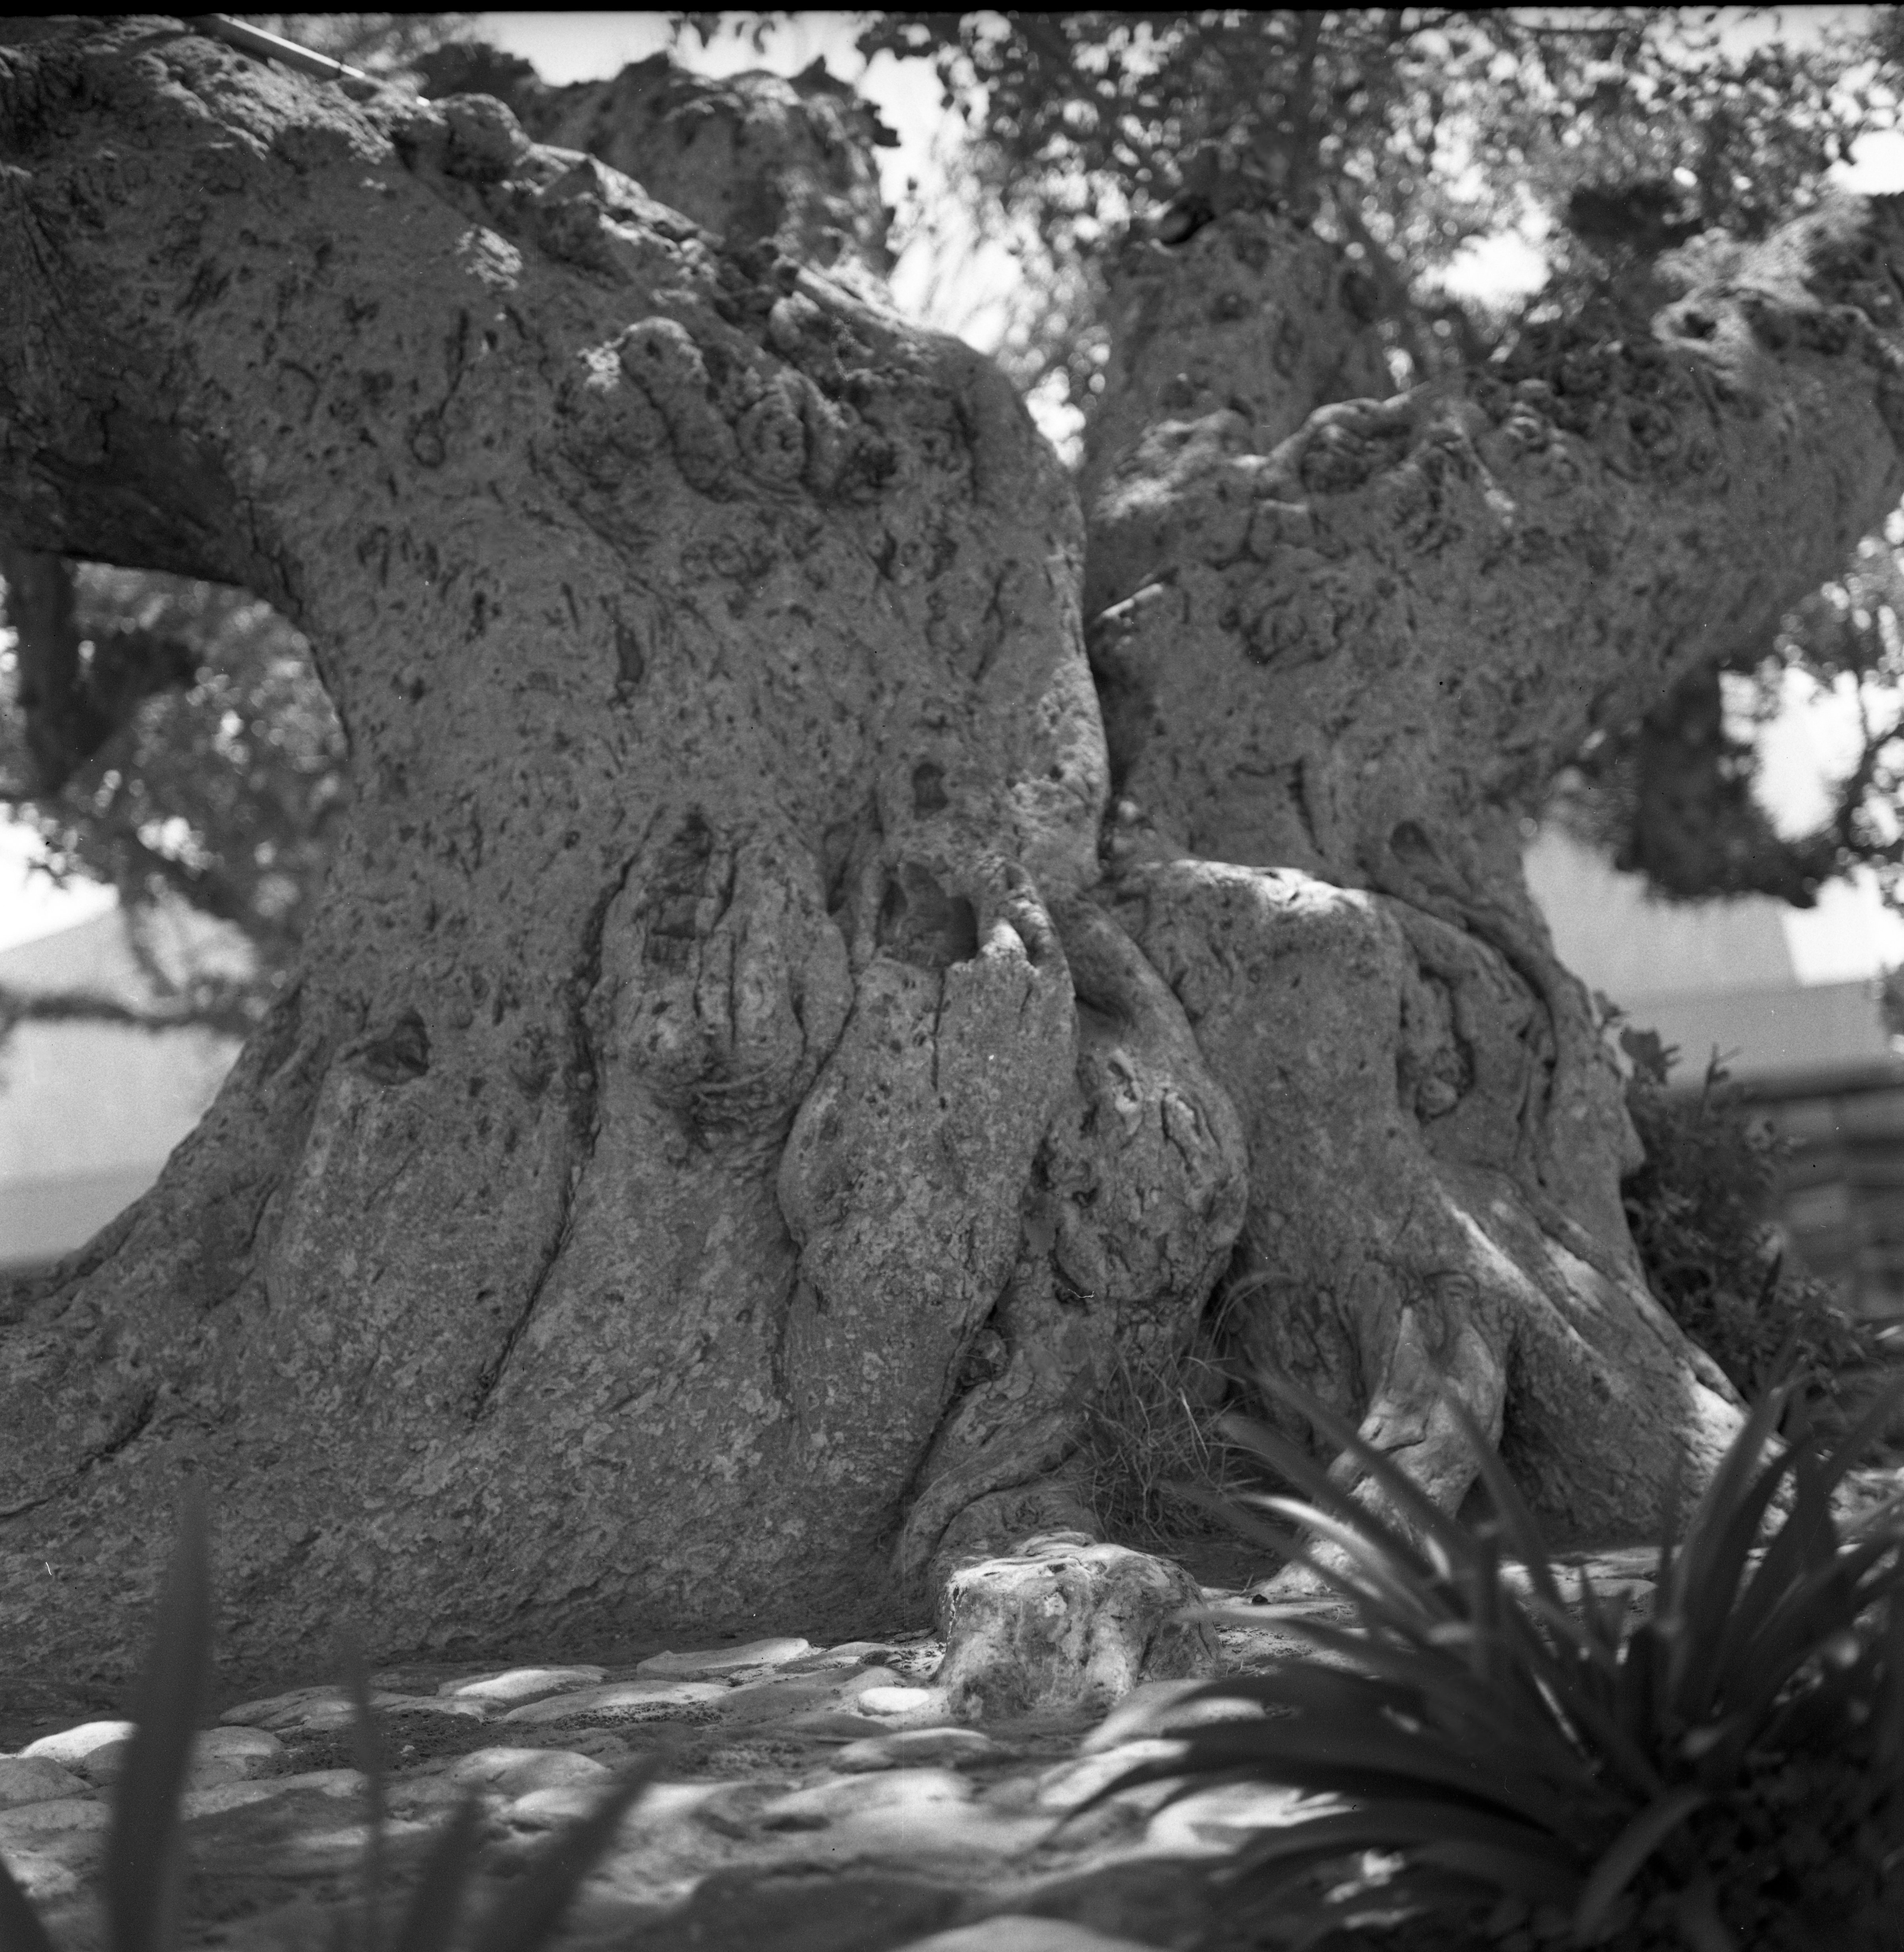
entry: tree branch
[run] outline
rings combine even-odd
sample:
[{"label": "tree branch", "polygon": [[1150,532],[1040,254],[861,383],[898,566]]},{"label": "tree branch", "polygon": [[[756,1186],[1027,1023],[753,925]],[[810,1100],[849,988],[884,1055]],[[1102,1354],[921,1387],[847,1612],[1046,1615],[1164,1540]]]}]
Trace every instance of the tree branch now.
[{"label": "tree branch", "polygon": [[96,749],[109,730],[86,693],[70,571],[60,556],[13,547],[0,541],[0,574],[5,580],[7,616],[17,635],[20,674],[18,703],[26,722],[26,742],[36,793],[49,796],[65,783],[81,755]]},{"label": "tree branch", "polygon": [[264,30],[220,14],[183,17],[189,27],[261,60],[275,61],[318,79],[373,83],[374,78],[343,62],[309,49]]},{"label": "tree branch", "polygon": [[17,701],[25,722],[25,743],[33,773],[23,790],[1,796],[13,799],[48,799],[58,793],[79,766],[98,751],[130,718],[144,699],[167,689],[184,689],[193,681],[198,659],[192,648],[180,639],[127,624],[97,637],[88,657],[75,620],[71,568],[61,557],[0,543],[0,575],[5,580],[7,615],[17,635],[20,677]]},{"label": "tree branch", "polygon": [[157,1032],[196,1028],[241,1039],[255,1028],[261,1013],[258,999],[241,985],[221,983],[195,986],[189,992],[160,1001],[135,1004],[86,992],[26,993],[0,984],[0,1047],[21,1023],[96,1023]]}]

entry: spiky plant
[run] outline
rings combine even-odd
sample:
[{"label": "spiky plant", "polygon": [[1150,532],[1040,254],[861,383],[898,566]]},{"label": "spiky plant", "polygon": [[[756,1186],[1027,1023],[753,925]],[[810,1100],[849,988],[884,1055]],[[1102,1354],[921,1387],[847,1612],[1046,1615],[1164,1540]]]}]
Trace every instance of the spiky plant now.
[{"label": "spiky plant", "polygon": [[[1762,1948],[1802,1942],[1807,1901],[1832,1919],[1833,1947],[1854,1944],[1904,1880],[1904,1580],[1894,1500],[1840,1528],[1831,1495],[1896,1409],[1893,1390],[1827,1453],[1802,1431],[1782,1445],[1777,1435],[1788,1393],[1775,1389],[1750,1413],[1684,1530],[1663,1541],[1652,1613],[1639,1619],[1580,1572],[1571,1605],[1533,1517],[1480,1431],[1459,1411],[1495,1515],[1471,1531],[1433,1506],[1386,1456],[1322,1405],[1272,1380],[1264,1386],[1365,1466],[1399,1522],[1371,1511],[1332,1481],[1325,1467],[1277,1432],[1235,1419],[1228,1434],[1306,1495],[1252,1498],[1293,1531],[1230,1504],[1230,1521],[1259,1544],[1309,1566],[1355,1608],[1355,1624],[1288,1623],[1341,1665],[1306,1663],[1213,1682],[1186,1698],[1249,1703],[1262,1716],[1184,1728],[1179,1753],[1135,1765],[1101,1793],[1174,1778],[1176,1797],[1220,1782],[1261,1782],[1328,1799],[1245,1844],[1222,1875],[1239,1917],[1258,1920],[1264,1942],[1312,1945],[1345,1929],[1406,1924],[1405,1945],[1569,1944],[1684,1944],[1699,1952]],[[1814,1848],[1785,1854],[1775,1784],[1807,1802]]]},{"label": "spiky plant", "polygon": [[[180,1532],[163,1582],[151,1647],[135,1700],[135,1729],[115,1790],[106,1852],[106,1903],[111,1952],[173,1952],[182,1926],[184,1855],[180,1807],[195,1736],[210,1690],[214,1619],[207,1523],[202,1500],[194,1491],[185,1500]],[[386,1775],[363,1663],[354,1646],[347,1646],[345,1663],[356,1761],[365,1778],[369,1821],[356,1904],[333,1918],[327,1952],[446,1952],[455,1935],[475,1869],[481,1801],[474,1794],[464,1799],[434,1842],[393,1940],[383,1930]],[[577,1888],[608,1846],[621,1820],[655,1776],[658,1765],[650,1760],[622,1773],[587,1816],[558,1834],[467,1941],[471,1952],[535,1952],[549,1943]],[[17,1881],[0,1860],[0,1952],[57,1952],[55,1944]]]}]

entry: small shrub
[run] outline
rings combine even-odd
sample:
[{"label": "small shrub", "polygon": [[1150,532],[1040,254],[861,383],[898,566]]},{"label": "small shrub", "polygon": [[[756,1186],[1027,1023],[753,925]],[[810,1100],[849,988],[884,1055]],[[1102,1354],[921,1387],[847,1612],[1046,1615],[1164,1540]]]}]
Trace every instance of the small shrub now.
[{"label": "small shrub", "polygon": [[[1433,1506],[1388,1458],[1323,1406],[1268,1378],[1262,1385],[1353,1453],[1404,1522],[1396,1525],[1362,1506],[1299,1446],[1267,1428],[1234,1422],[1229,1434],[1307,1496],[1249,1500],[1296,1528],[1288,1531],[1232,1503],[1230,1520],[1245,1536],[1308,1566],[1355,1607],[1354,1626],[1292,1619],[1284,1624],[1344,1665],[1302,1663],[1209,1683],[1185,1699],[1250,1703],[1264,1716],[1180,1728],[1180,1753],[1135,1766],[1099,1793],[1163,1781],[1180,1797],[1213,1782],[1258,1782],[1328,1798],[1327,1805],[1244,1844],[1222,1876],[1239,1922],[1263,1944],[1312,1947],[1340,1933],[1405,1927],[1396,1947],[1617,1945],[1756,1952],[1805,1945],[1808,1920],[1829,1919],[1834,1948],[1871,1944],[1904,1894],[1904,1567],[1893,1504],[1838,1528],[1831,1497],[1899,1400],[1895,1390],[1827,1453],[1806,1433],[1778,1444],[1787,1392],[1774,1389],[1755,1407],[1685,1530],[1664,1541],[1652,1613],[1637,1622],[1582,1575],[1571,1606],[1530,1512],[1480,1432],[1458,1409],[1495,1516],[1471,1531]],[[1340,1561],[1299,1541],[1303,1532],[1339,1550]]]},{"label": "small shrub", "polygon": [[1650,1289],[1687,1334],[1709,1353],[1743,1397],[1753,1402],[1787,1375],[1828,1409],[1840,1398],[1846,1374],[1880,1359],[1875,1331],[1846,1316],[1824,1283],[1784,1266],[1771,1215],[1774,1184],[1785,1146],[1747,1112],[1715,1054],[1696,1096],[1668,1091],[1667,1081],[1677,1053],[1662,1046],[1656,1034],[1627,1029],[1620,1037],[1634,1067],[1627,1093],[1628,1109],[1646,1150],[1646,1162],[1622,1182],[1622,1202]]},{"label": "small shrub", "polygon": [[[186,1501],[180,1532],[162,1585],[152,1647],[136,1697],[134,1732],[116,1788],[105,1853],[109,1952],[173,1952],[182,1922],[184,1857],[180,1808],[195,1736],[210,1688],[213,1627],[208,1528],[202,1502],[194,1492]],[[369,1822],[355,1907],[335,1915],[325,1945],[334,1952],[445,1952],[452,1944],[474,1869],[480,1798],[467,1797],[438,1835],[394,1938],[383,1929],[386,1774],[361,1657],[349,1646],[345,1663],[357,1762],[365,1778]],[[550,1941],[577,1888],[610,1844],[621,1819],[652,1780],[658,1765],[649,1760],[622,1773],[587,1816],[558,1835],[466,1941],[474,1952],[536,1952]],[[58,1952],[29,1900],[0,1860],[0,1952]]]},{"label": "small shrub", "polygon": [[1217,1535],[1224,1529],[1201,1501],[1180,1488],[1186,1483],[1205,1490],[1243,1489],[1249,1482],[1219,1429],[1230,1378],[1201,1344],[1186,1353],[1144,1356],[1119,1349],[1116,1370],[1093,1406],[1084,1444],[1090,1502],[1108,1536],[1122,1543],[1147,1547],[1189,1536]]}]

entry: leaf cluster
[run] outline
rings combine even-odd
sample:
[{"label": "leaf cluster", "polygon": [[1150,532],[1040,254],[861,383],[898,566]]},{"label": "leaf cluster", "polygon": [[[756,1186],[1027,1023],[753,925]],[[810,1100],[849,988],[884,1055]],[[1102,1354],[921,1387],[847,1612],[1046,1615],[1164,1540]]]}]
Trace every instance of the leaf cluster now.
[{"label": "leaf cluster", "polygon": [[[1284,1622],[1330,1660],[1210,1682],[1184,1700],[1239,1703],[1255,1716],[1177,1729],[1178,1752],[1135,1765],[1101,1792],[1168,1781],[1174,1799],[1220,1783],[1259,1783],[1324,1800],[1240,1847],[1224,1878],[1232,1904],[1272,1942],[1311,1947],[1343,1931],[1406,1924],[1405,1944],[1684,1944],[1700,1952],[1785,1944],[1830,1880],[1834,1924],[1874,1920],[1894,1888],[1904,1826],[1904,1566],[1893,1503],[1839,1528],[1831,1496],[1896,1406],[1896,1390],[1827,1452],[1806,1435],[1777,1443],[1787,1394],[1774,1390],[1749,1414],[1680,1538],[1668,1519],[1652,1609],[1643,1617],[1580,1570],[1571,1600],[1534,1519],[1484,1435],[1456,1405],[1494,1516],[1470,1531],[1436,1507],[1389,1458],[1315,1400],[1269,1378],[1263,1387],[1352,1454],[1396,1517],[1360,1503],[1298,1444],[1238,1419],[1232,1434],[1302,1497],[1257,1496],[1226,1509],[1244,1536],[1308,1567],[1354,1609],[1354,1625]],[[1811,1798],[1809,1826],[1785,1821],[1798,1794]]]},{"label": "leaf cluster", "polygon": [[[186,1866],[180,1810],[195,1734],[209,1694],[214,1634],[208,1528],[201,1497],[191,1494],[160,1595],[152,1644],[136,1696],[134,1733],[115,1787],[106,1851],[106,1904],[111,1952],[171,1952],[180,1941]],[[345,1660],[357,1766],[364,1777],[369,1827],[355,1904],[335,1914],[324,1952],[446,1952],[458,1937],[475,1869],[481,1819],[480,1797],[467,1797],[438,1835],[394,1935],[384,1928],[386,1784],[381,1744],[361,1653],[347,1641]],[[588,1815],[555,1835],[514,1887],[461,1941],[473,1952],[537,1952],[552,1941],[577,1889],[612,1841],[621,1819],[646,1791],[659,1765],[650,1758],[621,1772]],[[30,1900],[0,1860],[0,1944],[11,1952],[58,1952]]]},{"label": "leaf cluster", "polygon": [[1266,201],[1320,227],[1366,261],[1415,375],[1478,349],[1469,321],[1436,287],[1465,244],[1516,228],[1540,237],[1552,264],[1555,309],[1674,243],[1711,227],[1754,236],[1809,201],[1824,171],[1890,111],[1887,51],[1875,41],[1819,21],[1806,37],[1741,36],[1718,9],[1643,7],[1563,10],[1422,8],[871,15],[858,51],[932,61],[946,106],[965,123],[968,210],[983,234],[1023,242],[1028,284],[1005,352],[1026,389],[1063,373],[1073,406],[1088,411],[1102,351],[1100,246],[1125,221],[1180,195],[1195,164],[1213,149],[1258,180]]},{"label": "leaf cluster", "polygon": [[[266,604],[242,590],[154,573],[82,564],[75,568],[76,617],[89,656],[124,629],[189,647],[183,684],[146,698],[55,796],[17,802],[14,815],[36,832],[46,869],[58,883],[81,877],[115,888],[139,953],[144,921],[175,900],[242,928],[255,956],[255,974],[239,983],[209,971],[183,976],[151,953],[140,957],[169,1020],[246,1024],[260,1016],[292,963],[320,888],[333,836],[349,799],[345,735],[317,674],[307,641]],[[0,650],[0,702],[9,699],[16,674],[11,653]]]},{"label": "leaf cluster", "polygon": [[1646,1153],[1643,1164],[1621,1182],[1623,1206],[1650,1290],[1685,1332],[1712,1356],[1743,1396],[1755,1401],[1788,1373],[1827,1412],[1836,1409],[1844,1376],[1879,1359],[1876,1332],[1848,1317],[1822,1281],[1786,1266],[1770,1214],[1775,1178],[1787,1147],[1742,1103],[1715,1053],[1696,1093],[1668,1088],[1674,1052],[1662,1048],[1655,1035],[1626,1028],[1621,1043],[1634,1065],[1627,1090],[1627,1105]]},{"label": "leaf cluster", "polygon": [[[1904,718],[1897,695],[1904,676],[1903,518],[1893,513],[1884,530],[1863,539],[1843,572],[1793,608],[1770,646],[1744,646],[1717,667],[1689,673],[1637,724],[1600,728],[1556,785],[1546,812],[1623,871],[1643,874],[1652,890],[1671,901],[1761,893],[1809,909],[1825,884],[1868,867],[1893,907],[1904,902],[1904,837],[1897,810],[1904,797]],[[1796,834],[1780,831],[1758,796],[1762,769],[1755,735],[1785,708],[1794,685],[1814,693],[1834,691],[1854,709],[1859,734],[1850,762],[1828,786],[1827,804],[1814,826]]]},{"label": "leaf cluster", "polygon": [[1779,834],[1758,794],[1759,765],[1755,743],[1728,721],[1721,672],[1709,668],[1689,674],[1634,727],[1593,740],[1562,784],[1549,809],[1562,826],[1607,857],[1619,871],[1644,874],[1651,889],[1668,899],[1689,901],[1755,893],[1771,895],[1799,909],[1815,906],[1821,884],[1844,869],[1849,839],[1828,827],[1795,839]]}]

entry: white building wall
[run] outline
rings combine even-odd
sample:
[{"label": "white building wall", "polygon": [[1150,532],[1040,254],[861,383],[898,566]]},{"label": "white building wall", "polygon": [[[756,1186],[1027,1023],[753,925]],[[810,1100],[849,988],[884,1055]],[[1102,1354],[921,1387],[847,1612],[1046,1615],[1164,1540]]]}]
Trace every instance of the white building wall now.
[{"label": "white building wall", "polygon": [[[44,1263],[77,1247],[155,1181],[169,1154],[204,1115],[236,1056],[239,1040],[197,1028],[150,1031],[108,1022],[23,1021],[0,1047],[0,1272]],[[145,981],[124,945],[117,912],[0,953],[0,985],[27,993],[84,993],[128,1003],[139,999]]]}]

